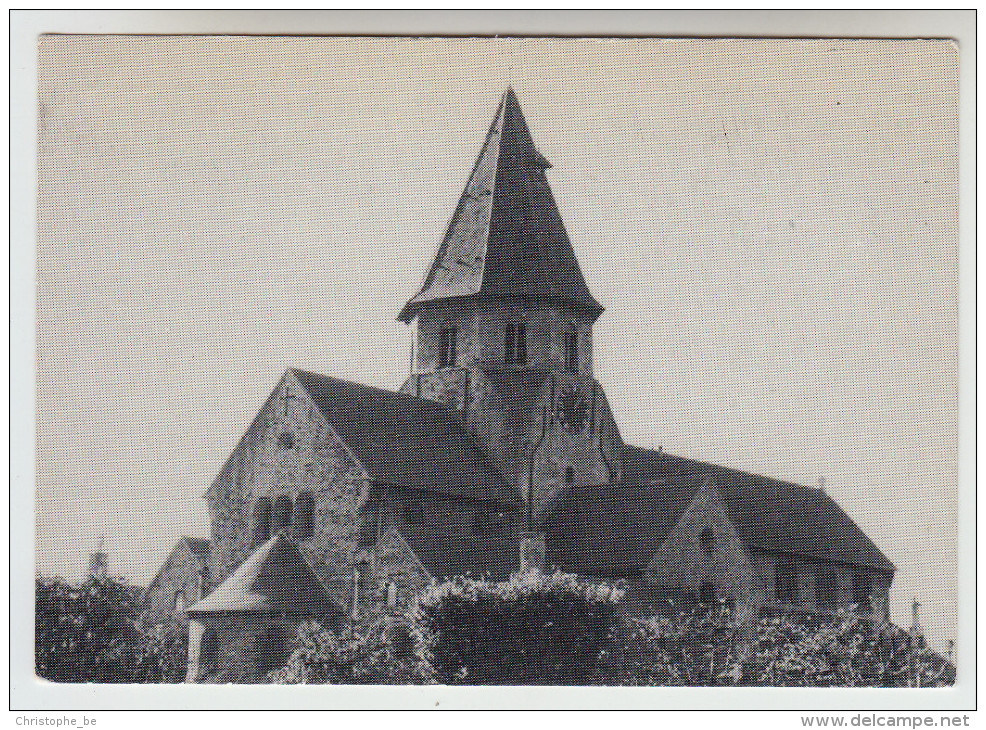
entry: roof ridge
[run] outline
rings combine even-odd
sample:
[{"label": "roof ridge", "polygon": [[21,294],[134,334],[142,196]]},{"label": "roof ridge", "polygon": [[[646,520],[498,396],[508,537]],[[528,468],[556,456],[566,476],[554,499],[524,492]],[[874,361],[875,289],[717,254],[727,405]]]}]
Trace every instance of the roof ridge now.
[{"label": "roof ridge", "polygon": [[300,374],[336,383],[341,385],[359,388],[399,400],[406,400],[426,407],[439,409],[448,411],[453,414],[459,413],[446,404],[441,402],[418,397],[414,395],[397,390],[393,390],[327,375],[289,366],[288,370],[295,374]]},{"label": "roof ridge", "polygon": [[778,485],[791,486],[828,495],[831,500],[830,495],[817,487],[803,484],[778,477],[774,477],[734,467],[717,464],[679,455],[663,450],[656,450],[631,444],[625,443],[623,448],[628,448],[663,458],[668,457],[700,466],[707,467],[720,471],[725,471],[745,476],[753,477],[774,483]]}]

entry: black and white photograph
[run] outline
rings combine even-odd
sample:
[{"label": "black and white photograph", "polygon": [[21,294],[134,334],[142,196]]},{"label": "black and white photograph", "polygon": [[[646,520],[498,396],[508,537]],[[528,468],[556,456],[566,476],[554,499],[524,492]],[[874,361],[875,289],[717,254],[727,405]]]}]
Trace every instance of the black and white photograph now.
[{"label": "black and white photograph", "polygon": [[[240,685],[310,698],[313,685],[398,689],[527,688],[636,688],[635,702],[652,709],[685,688],[695,708],[810,689],[947,706],[975,652],[971,623],[960,625],[960,516],[975,485],[960,483],[960,315],[960,44],[948,37],[478,37],[427,35],[40,33],[36,50],[37,198],[33,282],[34,480],[11,483],[34,512],[10,514],[34,535],[19,546],[34,580],[33,692],[64,685],[166,685],[199,698]],[[817,692],[799,707],[843,709]],[[749,710],[785,706],[767,698]]]}]

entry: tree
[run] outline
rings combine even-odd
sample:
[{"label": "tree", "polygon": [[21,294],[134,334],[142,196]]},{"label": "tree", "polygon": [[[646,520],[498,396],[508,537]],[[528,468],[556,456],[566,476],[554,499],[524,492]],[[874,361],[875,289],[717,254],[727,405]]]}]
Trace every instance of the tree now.
[{"label": "tree", "polygon": [[175,634],[160,635],[144,632],[139,625],[139,589],[120,577],[91,577],[78,586],[61,579],[38,577],[36,581],[35,662],[37,676],[54,682],[75,683],[120,683],[177,681],[183,639]]}]

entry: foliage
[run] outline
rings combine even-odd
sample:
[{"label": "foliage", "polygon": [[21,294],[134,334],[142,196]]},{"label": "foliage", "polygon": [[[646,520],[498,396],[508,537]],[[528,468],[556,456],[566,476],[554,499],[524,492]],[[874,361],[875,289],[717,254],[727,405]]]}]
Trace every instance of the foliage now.
[{"label": "foliage", "polygon": [[735,622],[729,611],[720,606],[709,608],[702,607],[672,619],[658,617],[626,623],[622,638],[619,665],[614,670],[612,684],[709,686],[718,685],[830,687],[876,687],[947,686],[954,682],[954,668],[925,647],[911,648],[907,634],[889,625],[878,630],[849,612],[822,621],[791,615],[763,616],[746,627]]},{"label": "foliage", "polygon": [[285,667],[270,674],[268,680],[276,684],[420,684],[420,675],[417,671],[412,642],[407,625],[396,619],[386,617],[366,626],[350,625],[338,632],[332,632],[314,621],[301,624],[291,654]]},{"label": "foliage", "polygon": [[515,575],[507,582],[498,583],[459,577],[426,588],[410,614],[423,678],[439,683],[488,685],[593,684],[607,648],[616,604],[623,592],[609,585],[587,583],[570,574],[529,572]]},{"label": "foliage", "polygon": [[145,628],[142,636],[140,665],[144,675],[140,681],[151,683],[179,683],[184,682],[187,671],[188,645],[188,630],[186,626],[177,622],[173,622],[162,625]]},{"label": "foliage", "polygon": [[187,653],[187,640],[177,626],[167,631],[144,632],[139,623],[139,589],[119,577],[91,577],[77,586],[59,578],[37,577],[36,582],[35,640],[35,667],[38,676],[54,682],[77,683],[87,682],[102,683],[166,682],[181,681],[184,676],[184,658]]},{"label": "foliage", "polygon": [[337,634],[312,623],[303,627],[287,667],[273,674],[272,680],[282,683],[421,683],[495,685],[570,685],[870,687],[947,686],[954,682],[954,666],[922,646],[912,646],[909,635],[889,623],[879,628],[849,612],[828,616],[789,613],[766,615],[741,623],[727,604],[701,605],[675,615],[634,618],[621,614],[622,591],[557,572],[551,575],[532,573],[517,575],[503,584],[460,577],[427,587],[405,617],[360,628],[349,627]]}]

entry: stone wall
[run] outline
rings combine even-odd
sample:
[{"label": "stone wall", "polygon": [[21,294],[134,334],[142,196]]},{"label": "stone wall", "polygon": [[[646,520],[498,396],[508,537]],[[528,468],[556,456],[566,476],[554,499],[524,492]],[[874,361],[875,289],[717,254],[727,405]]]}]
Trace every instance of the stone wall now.
[{"label": "stone wall", "polygon": [[733,600],[741,620],[751,618],[755,609],[754,600],[754,565],[726,511],[725,504],[712,479],[707,478],[647,568],[646,575],[649,583],[667,588],[670,592],[681,592],[698,596],[704,583],[711,586],[716,600]]},{"label": "stone wall", "polygon": [[387,604],[387,584],[393,582],[396,586],[397,607],[403,607],[413,598],[414,594],[428,584],[431,577],[396,529],[391,529],[386,531],[376,545],[374,551],[372,582],[367,598],[367,608],[372,611],[385,611],[389,608]]},{"label": "stone wall", "polygon": [[466,425],[509,484],[515,487],[521,500],[531,484],[536,519],[542,520],[553,500],[567,489],[566,471],[572,469],[572,486],[591,486],[619,481],[622,440],[603,389],[593,378],[566,371],[527,367],[523,368],[455,368],[412,374],[401,389],[405,393],[440,402],[462,411]]},{"label": "stone wall", "polygon": [[[862,568],[793,555],[780,555],[754,549],[750,551],[754,568],[754,600],[758,606],[797,610],[806,610],[822,614],[833,614],[839,610],[848,611],[854,606],[858,614],[872,620],[883,621],[889,620],[888,607],[888,598],[892,577]],[[780,601],[777,594],[777,569],[782,561],[792,566],[797,579],[798,592],[795,602],[785,603]],[[819,604],[819,584],[821,575],[830,571],[835,575],[835,603],[831,608]],[[870,600],[861,604],[854,601],[853,590],[853,573],[864,572],[870,584]]]},{"label": "stone wall", "polygon": [[[203,596],[200,589],[201,573],[209,558],[196,555],[183,540],[178,543],[145,593],[142,620],[151,625],[167,623],[183,623],[188,620],[184,609],[191,606]],[[176,595],[181,597],[181,610],[176,610]]]},{"label": "stone wall", "polygon": [[294,503],[302,493],[309,493],[314,501],[314,534],[308,539],[299,541],[299,548],[341,605],[346,605],[353,565],[358,552],[361,509],[369,492],[369,477],[324,419],[290,370],[274,390],[243,437],[207,494],[212,528],[212,558],[210,570],[215,586],[226,579],[258,546],[254,530],[256,501],[263,496],[273,502],[283,495]]},{"label": "stone wall", "polygon": [[284,666],[290,654],[290,646],[300,625],[307,617],[268,613],[241,612],[230,614],[211,613],[195,615],[190,633],[189,670],[185,680],[189,682],[222,683],[263,683],[268,673]]},{"label": "stone wall", "polygon": [[563,306],[544,304],[536,305],[515,301],[441,302],[422,309],[417,318],[417,332],[415,372],[433,372],[439,368],[440,329],[454,327],[457,331],[456,351],[457,357],[455,365],[461,367],[483,367],[495,364],[506,364],[506,325],[510,322],[524,322],[526,333],[527,365],[551,369],[565,369],[565,334],[574,331],[577,335],[578,373],[591,376],[593,372],[592,324],[586,316]]}]

